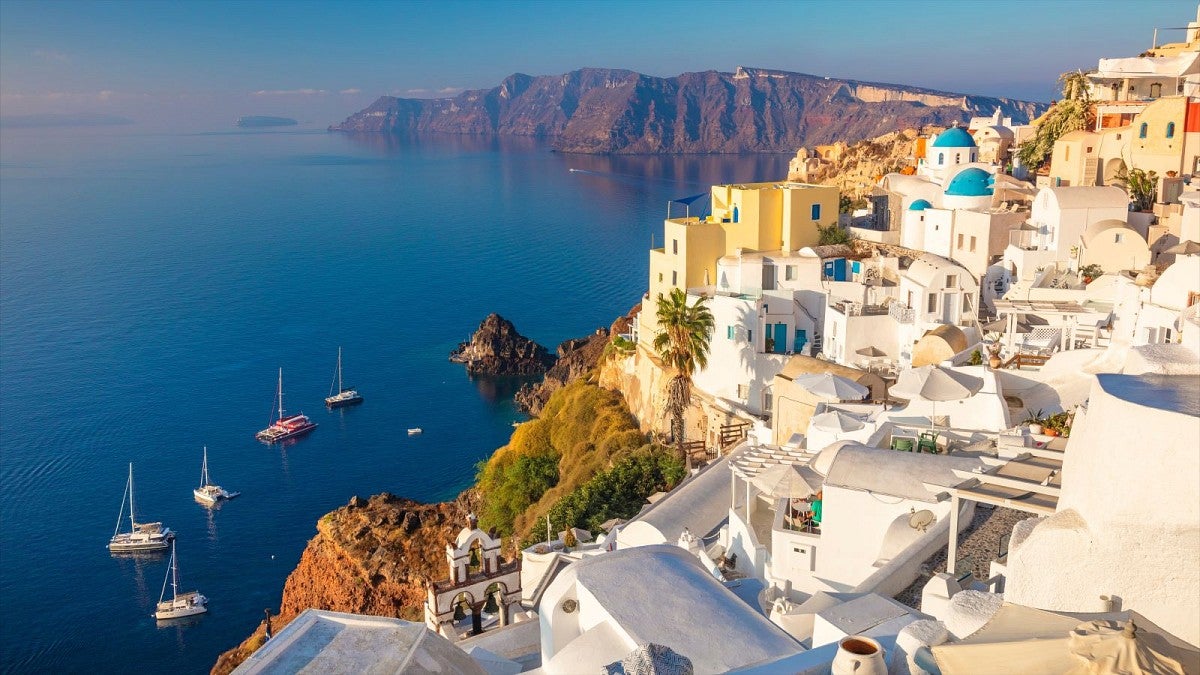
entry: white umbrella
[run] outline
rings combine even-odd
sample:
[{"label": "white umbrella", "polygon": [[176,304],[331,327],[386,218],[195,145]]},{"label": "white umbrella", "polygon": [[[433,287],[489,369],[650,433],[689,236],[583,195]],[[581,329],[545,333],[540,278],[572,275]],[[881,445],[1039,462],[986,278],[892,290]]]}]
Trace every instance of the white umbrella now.
[{"label": "white umbrella", "polygon": [[820,475],[806,466],[791,464],[776,464],[754,475],[750,482],[764,492],[776,497],[787,497],[802,498],[816,493],[821,490],[823,479]]},{"label": "white umbrella", "polygon": [[811,420],[811,424],[814,428],[831,432],[846,432],[859,430],[865,427],[863,421],[856,417],[847,414],[841,411],[834,410],[825,412],[814,416]]},{"label": "white umbrella", "polygon": [[808,374],[795,378],[794,382],[811,393],[826,400],[835,401],[861,401],[871,392],[868,388],[854,381],[844,377],[825,372],[817,374]]},{"label": "white umbrella", "polygon": [[931,428],[936,414],[936,402],[960,400],[971,397],[983,388],[982,378],[946,369],[933,365],[928,365],[904,371],[899,374],[896,384],[889,388],[889,394],[897,398],[909,400],[925,400],[934,404],[930,422]]}]

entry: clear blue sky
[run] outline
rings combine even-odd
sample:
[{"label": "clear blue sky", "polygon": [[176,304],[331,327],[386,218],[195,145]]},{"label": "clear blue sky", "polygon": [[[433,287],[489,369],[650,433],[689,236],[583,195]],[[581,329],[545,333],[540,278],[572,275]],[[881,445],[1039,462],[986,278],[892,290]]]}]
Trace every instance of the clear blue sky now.
[{"label": "clear blue sky", "polygon": [[[0,0],[0,110],[4,115],[90,111],[128,115],[142,122],[172,120],[219,127],[240,114],[281,114],[322,126],[351,114],[380,95],[421,96],[493,86],[510,73],[555,74],[586,66],[619,67],[656,75],[751,66],[914,85],[959,92],[1049,100],[1057,73],[1074,68],[1094,68],[1098,57],[1135,55],[1150,46],[1153,28],[1182,26],[1197,16],[1195,0],[1088,1],[828,2],[458,2],[206,2],[41,0],[36,2]],[[1160,41],[1180,40],[1182,31],[1170,31]]]}]

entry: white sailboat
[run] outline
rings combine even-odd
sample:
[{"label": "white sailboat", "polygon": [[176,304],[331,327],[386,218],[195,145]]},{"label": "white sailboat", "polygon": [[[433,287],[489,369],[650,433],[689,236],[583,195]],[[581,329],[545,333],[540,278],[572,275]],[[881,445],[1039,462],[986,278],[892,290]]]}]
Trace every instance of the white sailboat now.
[{"label": "white sailboat", "polygon": [[[153,617],[160,620],[180,618],[205,613],[207,609],[207,598],[197,591],[191,591],[180,594],[178,590],[178,567],[176,561],[175,545],[172,541],[170,563],[167,575],[164,579],[163,588]],[[169,580],[173,591],[172,600],[164,600],[166,587]]]},{"label": "white sailboat", "polygon": [[331,395],[325,399],[326,405],[331,408],[341,407],[355,404],[363,402],[363,397],[353,388],[344,387],[342,379],[342,350],[339,346],[336,371],[335,382],[337,393],[333,393],[334,385],[331,385]]},{"label": "white sailboat", "polygon": [[130,463],[126,491],[129,507],[129,519],[131,526],[130,532],[120,532],[121,524],[124,517],[125,497],[122,498],[122,506],[115,531],[108,545],[110,551],[119,553],[157,551],[166,550],[176,535],[168,528],[163,526],[161,522],[139,523],[135,519],[134,500],[134,488],[132,470],[132,464]]},{"label": "white sailboat", "polygon": [[196,500],[208,505],[212,505],[222,500],[231,499],[239,495],[238,492],[231,493],[219,486],[212,484],[207,465],[207,450],[205,446],[203,457],[201,478],[199,487],[193,490],[194,496]]}]

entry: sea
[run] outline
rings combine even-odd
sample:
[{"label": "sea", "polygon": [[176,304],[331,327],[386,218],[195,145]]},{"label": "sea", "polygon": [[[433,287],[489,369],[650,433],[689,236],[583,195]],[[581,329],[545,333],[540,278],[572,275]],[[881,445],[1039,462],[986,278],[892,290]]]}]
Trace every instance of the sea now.
[{"label": "sea", "polygon": [[[451,498],[472,483],[478,463],[506,442],[520,414],[511,402],[517,381],[470,378],[447,354],[493,311],[513,321],[519,331],[549,347],[606,326],[638,302],[647,285],[648,249],[659,240],[670,200],[705,192],[712,183],[778,179],[786,175],[787,156],[602,157],[559,154],[538,140],[348,135],[313,129],[152,133],[132,128],[8,129],[0,137],[0,672],[108,672],[201,673],[255,629],[266,607],[278,611],[283,586],[322,515],[358,497],[387,492],[427,502]],[[131,462],[139,520],[162,522],[176,532],[180,591],[198,589],[211,600],[207,615],[161,624],[151,617],[168,572],[168,556],[112,556],[105,547],[116,527]],[[253,438],[271,419],[280,367],[285,411],[307,413],[319,426],[305,438],[266,447]],[[206,447],[213,481],[242,495],[212,511],[192,500]],[[346,382],[366,398],[359,407],[325,410],[340,346]]]}]

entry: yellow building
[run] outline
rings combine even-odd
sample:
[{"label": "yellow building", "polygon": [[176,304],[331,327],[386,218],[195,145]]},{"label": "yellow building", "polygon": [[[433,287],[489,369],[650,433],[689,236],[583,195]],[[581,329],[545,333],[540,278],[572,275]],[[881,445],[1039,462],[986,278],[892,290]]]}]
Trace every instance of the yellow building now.
[{"label": "yellow building", "polygon": [[704,217],[670,218],[664,221],[664,246],[650,250],[648,299],[643,305],[639,320],[641,337],[648,338],[656,332],[656,301],[659,294],[668,294],[672,288],[687,289],[715,284],[717,259],[737,252],[795,250],[818,243],[818,227],[836,225],[838,221],[839,193],[836,187],[790,182],[763,182],[744,184],[716,185],[711,188],[711,215]]}]

